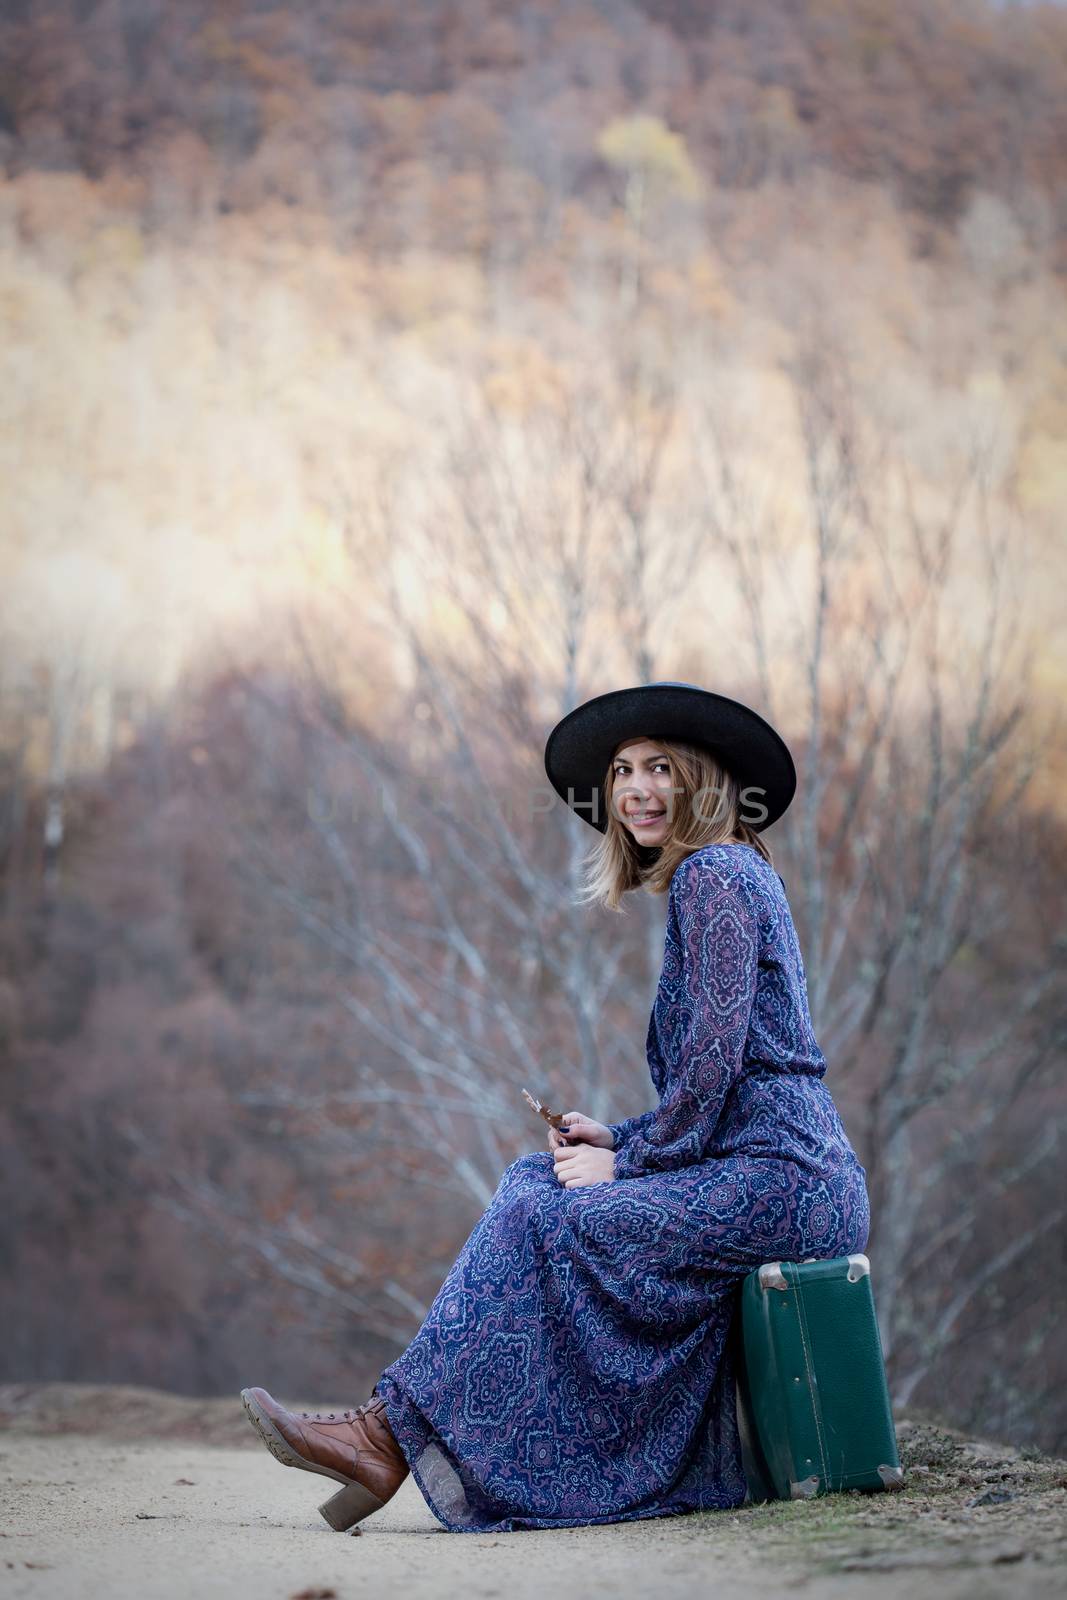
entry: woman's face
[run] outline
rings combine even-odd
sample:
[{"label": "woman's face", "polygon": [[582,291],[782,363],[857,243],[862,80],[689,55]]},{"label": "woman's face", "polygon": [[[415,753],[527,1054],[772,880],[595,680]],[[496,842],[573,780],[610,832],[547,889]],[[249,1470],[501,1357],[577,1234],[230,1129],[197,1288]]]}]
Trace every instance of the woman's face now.
[{"label": "woman's face", "polygon": [[673,806],[672,783],[668,759],[656,742],[647,740],[634,740],[620,746],[613,758],[613,782],[611,803],[621,822],[641,844],[656,846],[663,843],[669,831]]}]

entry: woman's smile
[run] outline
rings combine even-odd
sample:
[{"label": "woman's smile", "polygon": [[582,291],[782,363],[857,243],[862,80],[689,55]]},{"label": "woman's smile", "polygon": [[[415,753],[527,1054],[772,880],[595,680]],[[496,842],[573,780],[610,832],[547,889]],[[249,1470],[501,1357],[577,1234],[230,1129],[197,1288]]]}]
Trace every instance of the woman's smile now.
[{"label": "woman's smile", "polygon": [[[647,837],[656,834],[662,844],[668,829],[668,812],[672,795],[670,763],[660,747],[650,740],[635,740],[617,750],[613,762],[613,785],[614,799],[620,819],[635,835],[640,833]],[[663,795],[666,803],[658,806],[651,796],[657,792]]]}]

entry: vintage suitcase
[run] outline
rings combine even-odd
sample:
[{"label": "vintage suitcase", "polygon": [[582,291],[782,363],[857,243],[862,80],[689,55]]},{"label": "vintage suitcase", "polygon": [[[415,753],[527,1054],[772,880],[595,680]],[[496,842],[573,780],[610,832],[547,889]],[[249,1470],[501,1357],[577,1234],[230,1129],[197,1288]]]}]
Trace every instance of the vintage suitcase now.
[{"label": "vintage suitcase", "polygon": [[737,1413],[750,1500],[797,1498],[846,1489],[898,1489],[903,1483],[872,1293],[868,1257],[858,1253],[843,1258],[765,1263],[743,1280],[735,1336]]}]

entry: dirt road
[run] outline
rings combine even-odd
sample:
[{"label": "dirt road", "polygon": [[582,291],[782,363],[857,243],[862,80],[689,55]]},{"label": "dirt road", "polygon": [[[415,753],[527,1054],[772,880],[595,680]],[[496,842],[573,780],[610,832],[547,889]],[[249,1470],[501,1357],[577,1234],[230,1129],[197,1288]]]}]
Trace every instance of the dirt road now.
[{"label": "dirt road", "polygon": [[12,1600],[135,1600],[292,1600],[423,1600],[430,1596],[524,1600],[618,1593],[669,1599],[698,1593],[750,1600],[799,1592],[813,1600],[880,1600],[884,1597],[1036,1600],[1062,1594],[1067,1561],[1067,1463],[981,1443],[917,1422],[899,1427],[909,1484],[903,1494],[831,1496],[815,1501],[567,1530],[487,1535],[449,1535],[433,1518],[412,1481],[354,1537],[331,1532],[315,1511],[327,1480],[280,1467],[253,1438],[236,1401],[191,1402],[143,1391],[9,1386],[0,1391],[0,1590]]}]

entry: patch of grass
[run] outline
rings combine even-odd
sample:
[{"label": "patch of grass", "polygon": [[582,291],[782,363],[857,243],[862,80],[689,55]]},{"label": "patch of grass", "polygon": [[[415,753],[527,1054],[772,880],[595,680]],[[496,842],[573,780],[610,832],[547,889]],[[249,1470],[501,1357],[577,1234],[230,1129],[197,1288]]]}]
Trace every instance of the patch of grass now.
[{"label": "patch of grass", "polygon": [[810,1574],[828,1575],[866,1568],[974,1565],[1021,1560],[1028,1555],[1061,1547],[1067,1501],[1067,1463],[1032,1451],[978,1441],[930,1421],[898,1424],[900,1459],[906,1475],[904,1489],[889,1492],[852,1490],[795,1501],[775,1501],[738,1508],[724,1521],[722,1513],[703,1513],[701,1529],[726,1547],[739,1544],[773,1558],[780,1567],[794,1566]]}]

